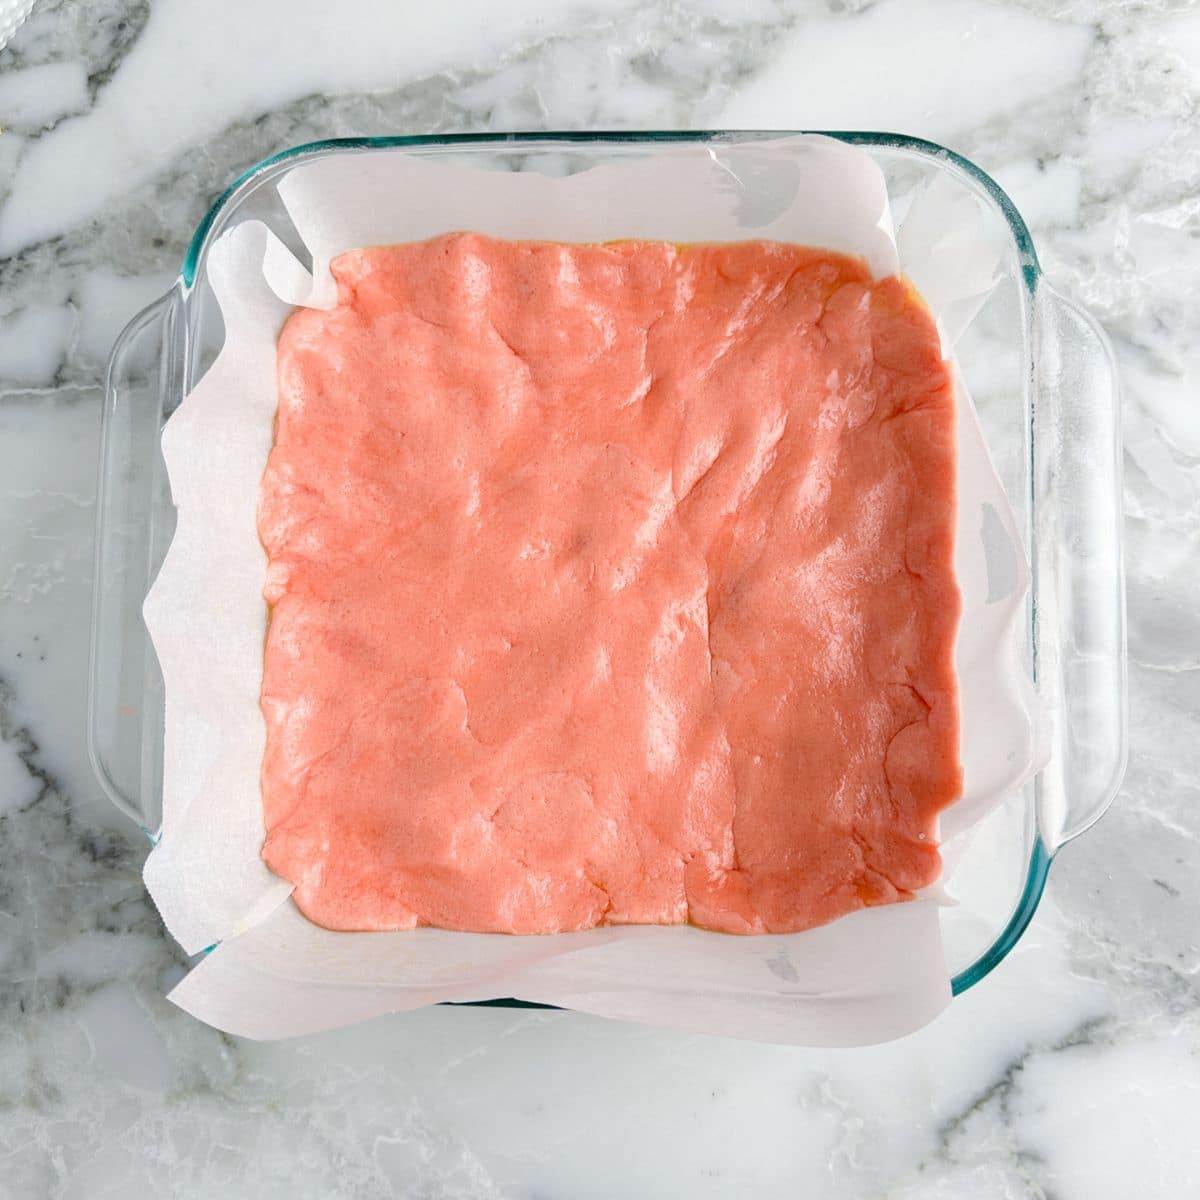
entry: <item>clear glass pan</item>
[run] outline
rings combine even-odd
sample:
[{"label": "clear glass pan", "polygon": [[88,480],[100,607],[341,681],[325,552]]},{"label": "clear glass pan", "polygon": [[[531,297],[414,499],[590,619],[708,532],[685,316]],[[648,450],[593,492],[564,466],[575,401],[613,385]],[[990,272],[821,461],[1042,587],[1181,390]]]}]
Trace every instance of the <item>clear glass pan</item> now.
[{"label": "clear glass pan", "polygon": [[[1023,649],[1046,713],[1044,770],[984,821],[954,869],[951,889],[960,903],[943,914],[946,953],[956,995],[978,981],[1003,959],[1034,916],[1055,851],[1102,815],[1119,786],[1126,758],[1125,641],[1122,565],[1119,407],[1114,367],[1103,334],[1084,312],[1054,292],[1042,276],[1028,230],[1009,198],[986,173],[946,148],[915,139],[886,133],[834,132],[827,135],[867,150],[883,170],[895,210],[929,181],[967,190],[980,200],[980,220],[993,223],[1007,245],[1000,284],[957,347],[960,368],[976,403],[993,458],[1022,531],[1033,575]],[[218,236],[242,220],[260,219],[303,257],[275,187],[288,170],[316,158],[384,150],[463,162],[485,170],[575,172],[614,159],[647,154],[664,142],[710,145],[780,137],[780,133],[717,132],[500,134],[330,140],[288,150],[252,167],[217,201],[196,230],[175,286],[131,321],[116,343],[109,366],[100,463],[89,706],[89,748],[98,779],[115,804],[156,838],[162,807],[163,683],[140,608],[173,534],[175,516],[158,446],[162,425],[214,359],[225,335],[206,275],[207,254]]]}]

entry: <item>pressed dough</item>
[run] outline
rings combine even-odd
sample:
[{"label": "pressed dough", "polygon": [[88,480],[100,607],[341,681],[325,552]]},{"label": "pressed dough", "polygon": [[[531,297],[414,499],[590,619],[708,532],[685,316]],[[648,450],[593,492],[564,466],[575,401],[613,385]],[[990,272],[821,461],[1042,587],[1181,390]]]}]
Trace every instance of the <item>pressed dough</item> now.
[{"label": "pressed dough", "polygon": [[465,233],[419,243],[350,251],[332,264],[340,298],[332,310],[297,309],[279,337],[277,434],[260,491],[259,530],[269,558],[262,708],[268,729],[262,779],[267,865],[295,885],[294,901],[313,922],[340,931],[420,926],[540,934],[612,923],[691,923],[731,933],[795,932],[862,907],[905,899],[938,877],[937,816],[961,791],[954,645],[960,602],[954,575],[954,385],[930,313],[901,279],[872,280],[862,261],[827,251],[766,242],[687,246],[642,242],[590,245],[508,242]]}]

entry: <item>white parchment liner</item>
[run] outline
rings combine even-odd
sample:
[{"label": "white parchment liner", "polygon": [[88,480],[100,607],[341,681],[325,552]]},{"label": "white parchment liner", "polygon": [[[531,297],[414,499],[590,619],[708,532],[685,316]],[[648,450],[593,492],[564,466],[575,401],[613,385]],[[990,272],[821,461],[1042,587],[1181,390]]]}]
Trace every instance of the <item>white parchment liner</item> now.
[{"label": "white parchment liner", "polygon": [[[215,947],[170,994],[176,1003],[219,1029],[259,1038],[288,1037],[439,1001],[514,996],[609,1016],[768,1041],[821,1045],[861,1044],[899,1036],[929,1021],[951,998],[939,929],[942,884],[917,901],[870,909],[800,934],[739,937],[684,927],[619,927],[548,936],[477,935],[430,929],[391,933],[332,933],[307,922],[289,899],[290,885],[270,873],[259,858],[264,831],[258,782],[266,732],[258,704],[267,611],[261,594],[266,563],[255,525],[257,491],[271,443],[276,402],[275,345],[281,325],[294,304],[330,306],[336,298],[328,262],[348,248],[421,239],[461,228],[503,237],[592,242],[626,237],[696,242],[766,238],[822,246],[865,257],[875,274],[907,273],[936,312],[947,356],[991,289],[1002,249],[980,238],[975,203],[967,194],[934,186],[915,198],[895,236],[883,177],[867,153],[824,138],[805,136],[739,145],[675,145],[564,177],[437,163],[391,149],[338,155],[297,166],[280,184],[280,194],[313,264],[311,273],[258,221],[235,226],[210,251],[208,269],[227,333],[218,359],[168,423],[162,442],[179,519],[175,538],[144,609],[166,684],[163,827],[145,870],[146,883],[172,934],[191,953]],[[947,864],[953,863],[953,843],[1035,768],[1033,694],[1015,653],[1029,577],[1023,550],[968,395],[959,387],[957,569],[965,607],[956,655],[961,692],[965,796],[942,816]]]}]

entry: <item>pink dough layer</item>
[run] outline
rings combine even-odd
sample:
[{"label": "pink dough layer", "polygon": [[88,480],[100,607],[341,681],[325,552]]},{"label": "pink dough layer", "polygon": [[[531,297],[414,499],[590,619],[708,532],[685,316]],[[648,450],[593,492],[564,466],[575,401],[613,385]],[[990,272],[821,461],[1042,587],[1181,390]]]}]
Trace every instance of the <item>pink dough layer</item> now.
[{"label": "pink dough layer", "polygon": [[278,341],[278,429],[260,492],[259,529],[270,560],[265,593],[271,608],[261,700],[269,733],[262,777],[267,865],[295,885],[294,900],[313,922],[340,931],[421,926],[541,934],[618,923],[690,923],[732,933],[801,931],[865,906],[904,900],[940,875],[936,817],[961,791],[954,643],[961,602],[953,573],[955,486],[953,381],[928,310],[899,278],[873,281],[862,262],[832,252],[766,242],[681,247],[643,242],[591,245],[509,242],[466,234],[347,253],[336,260],[337,307],[294,312]]}]

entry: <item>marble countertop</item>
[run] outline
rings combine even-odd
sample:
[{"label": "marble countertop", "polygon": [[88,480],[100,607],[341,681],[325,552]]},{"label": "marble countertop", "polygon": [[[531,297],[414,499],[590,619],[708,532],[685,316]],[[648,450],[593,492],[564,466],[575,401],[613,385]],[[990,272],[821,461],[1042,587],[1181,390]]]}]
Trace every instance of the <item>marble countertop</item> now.
[{"label": "marble countertop", "polygon": [[[442,1197],[774,1196],[1004,1198],[1186,1197],[1200,1186],[1200,404],[1200,12],[1170,0],[827,0],[679,0],[654,6],[618,0],[453,0],[429,6],[329,5],[221,0],[42,0],[0,60],[0,1197],[201,1196]],[[1035,923],[1009,961],[920,1034],[873,1050],[812,1051],[685,1036],[554,1012],[439,1009],[283,1044],[241,1042],[200,1025],[161,998],[186,967],[141,886],[145,838],[108,805],[89,769],[84,736],[94,492],[104,359],[120,326],[173,279],[190,232],[212,199],[245,166],[289,145],[333,135],[490,129],[720,127],[894,128],[943,142],[975,159],[1008,189],[1032,226],[1048,276],[1103,321],[1119,359],[1124,396],[1132,756],[1123,792],[1103,822],[1060,854]]]}]

